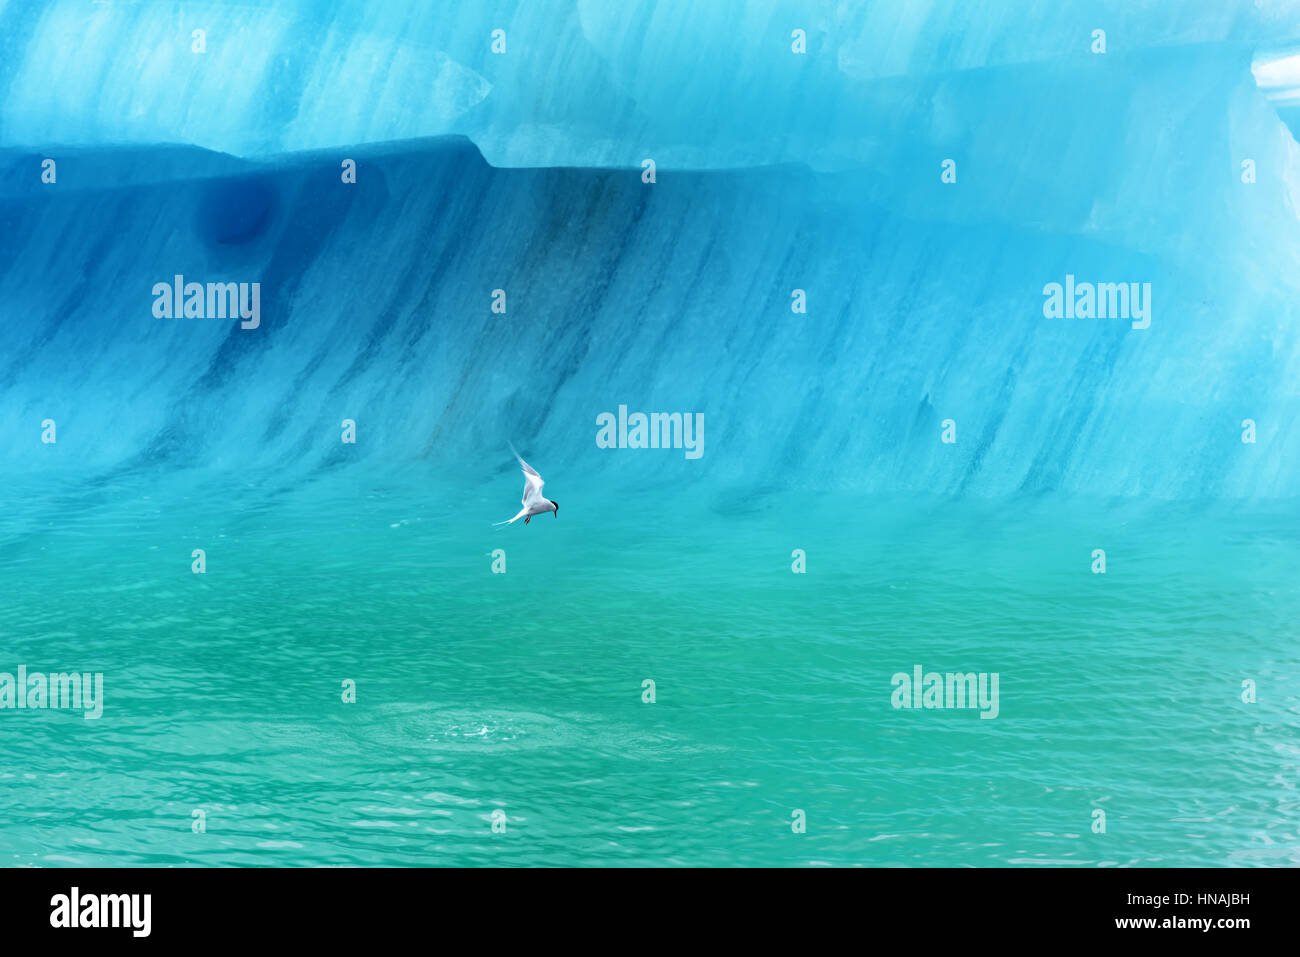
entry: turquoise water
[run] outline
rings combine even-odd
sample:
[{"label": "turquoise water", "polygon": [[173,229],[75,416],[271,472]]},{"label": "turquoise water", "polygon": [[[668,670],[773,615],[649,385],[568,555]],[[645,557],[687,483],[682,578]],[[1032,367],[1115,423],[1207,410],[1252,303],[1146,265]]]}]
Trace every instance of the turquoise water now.
[{"label": "turquoise water", "polygon": [[[491,528],[516,500],[518,479],[506,454],[493,480],[431,498],[410,475],[376,481],[358,469],[279,495],[249,479],[179,481],[168,495],[141,483],[61,491],[56,509],[20,505],[2,518],[6,669],[104,671],[104,713],[96,722],[69,711],[5,712],[0,721],[0,844],[10,865],[567,865],[1270,865],[1299,863],[1296,622],[1300,610],[1294,506],[1249,510],[1024,500],[995,503],[791,499],[659,490],[625,498],[538,463],[563,511],[526,527]],[[894,710],[890,676],[913,668],[999,673],[999,716],[981,720],[973,710]],[[190,545],[207,549],[206,574],[191,572]],[[1090,572],[1094,547],[1107,549],[1106,574]],[[806,574],[791,572],[792,549],[806,550]],[[492,549],[506,550],[506,573],[492,574]],[[1258,703],[1241,702],[1245,678],[1257,682]],[[1106,811],[1106,834],[1092,833],[1093,809]],[[342,703],[343,679],[356,681],[356,703]],[[806,812],[806,833],[791,831],[794,810]],[[192,832],[193,810],[206,812],[206,832]],[[655,703],[641,701],[644,679],[655,681]],[[492,831],[493,810],[505,811],[505,832]]]}]

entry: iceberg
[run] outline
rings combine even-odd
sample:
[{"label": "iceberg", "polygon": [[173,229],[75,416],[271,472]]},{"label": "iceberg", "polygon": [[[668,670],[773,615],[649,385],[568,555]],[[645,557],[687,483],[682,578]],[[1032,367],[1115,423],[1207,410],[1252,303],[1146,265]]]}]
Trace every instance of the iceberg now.
[{"label": "iceberg", "polygon": [[[145,463],[330,469],[341,461],[321,431],[351,407],[383,421],[361,453],[407,463],[482,454],[507,430],[534,435],[598,473],[641,468],[597,451],[597,416],[622,406],[707,416],[711,451],[698,461],[658,463],[662,479],[742,483],[778,474],[794,487],[995,495],[1048,491],[1146,497],[1298,495],[1297,381],[1300,154],[1283,117],[1297,4],[1006,3],[989,12],[963,3],[678,5],[582,2],[479,5],[260,3],[55,3],[0,5],[1,300],[9,318],[0,414],[0,467],[126,470]],[[160,318],[152,292],[183,276],[220,289],[260,289],[260,319],[244,326],[186,315],[183,287]],[[38,409],[101,437],[77,456],[32,460],[25,430]]]}]

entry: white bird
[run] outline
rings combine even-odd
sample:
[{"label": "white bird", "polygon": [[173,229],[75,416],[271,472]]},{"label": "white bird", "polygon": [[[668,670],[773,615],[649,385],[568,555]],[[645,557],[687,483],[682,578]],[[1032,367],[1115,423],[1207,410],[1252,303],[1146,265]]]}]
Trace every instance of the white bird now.
[{"label": "white bird", "polygon": [[511,445],[511,449],[520,465],[525,477],[525,485],[522,498],[522,508],[514,517],[507,521],[494,523],[496,525],[510,524],[522,517],[527,525],[533,515],[549,512],[554,512],[558,518],[558,503],[547,499],[541,495],[544,481],[536,470],[527,464]]}]

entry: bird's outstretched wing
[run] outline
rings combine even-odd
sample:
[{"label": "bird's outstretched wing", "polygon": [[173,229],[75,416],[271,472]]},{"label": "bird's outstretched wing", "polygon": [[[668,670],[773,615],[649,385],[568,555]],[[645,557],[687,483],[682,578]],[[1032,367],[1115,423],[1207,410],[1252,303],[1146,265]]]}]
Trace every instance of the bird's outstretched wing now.
[{"label": "bird's outstretched wing", "polygon": [[534,501],[542,497],[541,495],[544,482],[539,473],[525,462],[511,444],[511,449],[520,465],[525,477],[525,484],[521,504],[527,507]]}]

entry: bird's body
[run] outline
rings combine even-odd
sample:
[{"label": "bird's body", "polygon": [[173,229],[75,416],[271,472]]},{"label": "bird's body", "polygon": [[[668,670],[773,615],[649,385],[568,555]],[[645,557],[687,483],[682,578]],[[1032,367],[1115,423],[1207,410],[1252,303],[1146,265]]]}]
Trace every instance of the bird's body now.
[{"label": "bird's body", "polygon": [[548,512],[554,512],[558,518],[558,504],[542,496],[544,481],[536,470],[527,464],[512,447],[514,453],[525,476],[525,485],[522,498],[522,507],[516,515],[507,521],[495,523],[496,525],[511,524],[522,517],[527,525],[532,516]]}]

